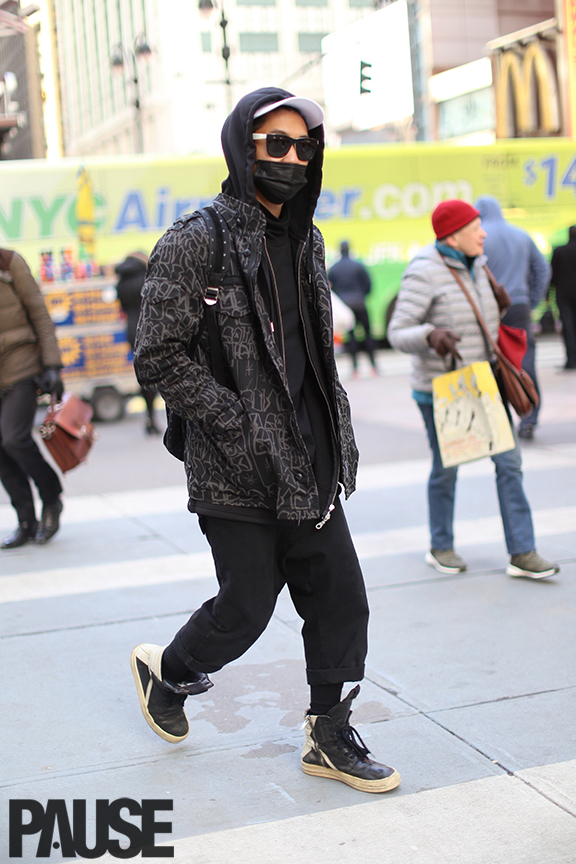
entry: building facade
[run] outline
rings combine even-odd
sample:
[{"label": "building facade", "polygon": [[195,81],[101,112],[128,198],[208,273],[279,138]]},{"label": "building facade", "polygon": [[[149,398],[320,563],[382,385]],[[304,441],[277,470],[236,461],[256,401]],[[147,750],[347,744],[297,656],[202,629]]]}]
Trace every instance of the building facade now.
[{"label": "building facade", "polygon": [[41,81],[36,27],[27,24],[24,17],[29,13],[15,0],[4,0],[0,5],[0,159],[19,159],[42,158],[46,155]]},{"label": "building facade", "polygon": [[[56,34],[65,155],[109,155],[134,153],[220,153],[219,133],[228,111],[242,95],[258,87],[269,85],[281,86],[323,101],[320,41],[328,33],[374,10],[374,0],[200,0],[98,0],[50,0],[53,25]],[[227,66],[222,55],[225,38],[230,54]]]},{"label": "building facade", "polygon": [[[560,110],[558,48],[562,38],[558,12],[563,0],[425,0],[428,4],[430,42],[427,55],[428,93],[423,95],[423,113],[427,119],[428,139],[467,143],[485,143],[498,137],[509,137],[566,134]],[[543,81],[557,95],[551,100],[557,108],[542,117],[538,106],[548,100],[539,100]]]},{"label": "building facade", "polygon": [[[232,106],[247,92],[263,85],[281,86],[323,102],[321,38],[397,0],[168,0],[48,0],[57,61],[64,155],[112,155],[138,153],[219,154],[221,125]],[[408,0],[414,104],[413,123],[392,124],[358,134],[352,129],[328,129],[330,142],[417,140],[448,140],[477,143],[493,140],[497,130],[531,129],[533,134],[563,134],[562,117],[552,133],[553,119],[544,130],[516,117],[513,97],[507,100],[513,107],[497,107],[499,77],[498,59],[504,49],[495,48],[491,82],[459,88],[437,100],[429,81],[449,70],[464,70],[492,54],[488,44],[553,19],[562,0]],[[549,31],[541,36],[549,41],[538,55],[535,69],[550,61],[554,77],[558,73]],[[521,65],[526,44],[514,49]],[[506,59],[515,75],[517,62],[512,58]]]}]

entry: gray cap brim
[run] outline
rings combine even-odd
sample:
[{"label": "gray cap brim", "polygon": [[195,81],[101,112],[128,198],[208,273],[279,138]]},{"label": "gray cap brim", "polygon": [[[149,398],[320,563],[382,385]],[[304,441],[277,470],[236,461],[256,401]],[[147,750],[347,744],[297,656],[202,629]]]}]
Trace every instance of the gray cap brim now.
[{"label": "gray cap brim", "polygon": [[297,110],[303,117],[309,130],[321,125],[324,120],[324,112],[320,105],[312,99],[305,97],[292,96],[270,104],[261,107],[254,113],[254,118],[258,118],[279,108],[288,107]]}]

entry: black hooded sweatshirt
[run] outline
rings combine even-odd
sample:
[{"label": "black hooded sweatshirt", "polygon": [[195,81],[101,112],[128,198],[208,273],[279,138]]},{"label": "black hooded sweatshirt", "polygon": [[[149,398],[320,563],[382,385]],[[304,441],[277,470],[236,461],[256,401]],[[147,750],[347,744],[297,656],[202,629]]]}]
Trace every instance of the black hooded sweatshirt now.
[{"label": "black hooded sweatshirt", "polygon": [[[190,509],[200,514],[255,521],[287,521],[318,520],[324,525],[340,483],[347,497],[354,491],[358,456],[350,420],[350,404],[339,381],[334,359],[329,286],[324,265],[322,237],[311,221],[321,186],[322,128],[308,130],[320,141],[319,151],[307,167],[308,182],[291,201],[278,225],[264,214],[257,201],[253,181],[254,164],[253,117],[256,110],[291,94],[268,87],[242,99],[224,125],[222,141],[230,172],[214,202],[214,214],[222,223],[224,241],[229,235],[231,248],[225,248],[222,287],[215,312],[226,381],[215,380],[214,349],[205,327],[193,358],[189,354],[190,341],[205,320],[203,298],[211,279],[210,250],[216,236],[199,212],[181,217],[158,242],[150,258],[135,348],[135,368],[141,385],[160,392],[169,408],[186,421],[185,461]],[[279,302],[290,347],[284,361],[275,330],[272,276],[280,274]],[[285,218],[288,236],[287,264],[267,262],[266,247],[276,259],[275,238],[279,239],[280,255],[286,256]],[[308,427],[301,411],[304,405]]]},{"label": "black hooded sweatshirt", "polygon": [[318,380],[315,370],[322,370],[321,356],[305,302],[299,294],[296,273],[296,257],[300,254],[311,254],[312,218],[321,189],[324,140],[322,126],[307,130],[319,143],[315,156],[308,165],[306,171],[307,185],[283,206],[280,218],[275,217],[257,201],[253,178],[257,152],[252,136],[254,128],[254,113],[260,107],[294,95],[278,88],[262,88],[242,98],[225,123],[222,132],[222,145],[230,176],[221,184],[224,193],[261,209],[266,219],[265,248],[258,277],[258,285],[275,327],[274,333],[280,352],[284,358],[291,397],[296,411],[298,424],[312,462],[322,508],[326,505],[333,485],[334,463],[334,446],[328,405],[322,393],[327,391],[325,380]]}]

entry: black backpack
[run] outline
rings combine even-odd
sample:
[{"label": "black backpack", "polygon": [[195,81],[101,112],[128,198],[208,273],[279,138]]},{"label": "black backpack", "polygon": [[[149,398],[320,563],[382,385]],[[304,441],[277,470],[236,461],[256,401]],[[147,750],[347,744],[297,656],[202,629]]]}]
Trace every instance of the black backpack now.
[{"label": "black backpack", "polygon": [[[216,319],[216,309],[220,288],[226,275],[230,272],[230,238],[226,223],[213,207],[208,206],[199,211],[207,225],[210,241],[208,284],[204,294],[204,313],[198,331],[191,339],[186,351],[188,358],[193,359],[206,326],[208,330],[214,378],[221,384],[225,379],[225,371]],[[164,445],[170,453],[181,461],[184,461],[186,420],[166,405],[167,425],[163,440]]]}]

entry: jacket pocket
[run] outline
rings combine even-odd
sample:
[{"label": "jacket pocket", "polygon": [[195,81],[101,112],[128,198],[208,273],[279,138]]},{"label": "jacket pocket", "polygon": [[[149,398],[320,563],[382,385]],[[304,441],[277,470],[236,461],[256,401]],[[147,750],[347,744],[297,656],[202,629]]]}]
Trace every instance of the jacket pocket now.
[{"label": "jacket pocket", "polygon": [[224,283],[220,289],[216,309],[218,315],[223,317],[230,316],[236,318],[251,314],[252,309],[248,295],[244,286],[241,282],[224,280]]},{"label": "jacket pocket", "polygon": [[228,283],[221,288],[216,308],[216,313],[222,348],[226,361],[230,368],[234,383],[240,393],[241,388],[239,379],[244,377],[244,370],[236,364],[243,364],[248,360],[256,360],[258,353],[256,343],[257,321],[245,288],[241,283]]}]

